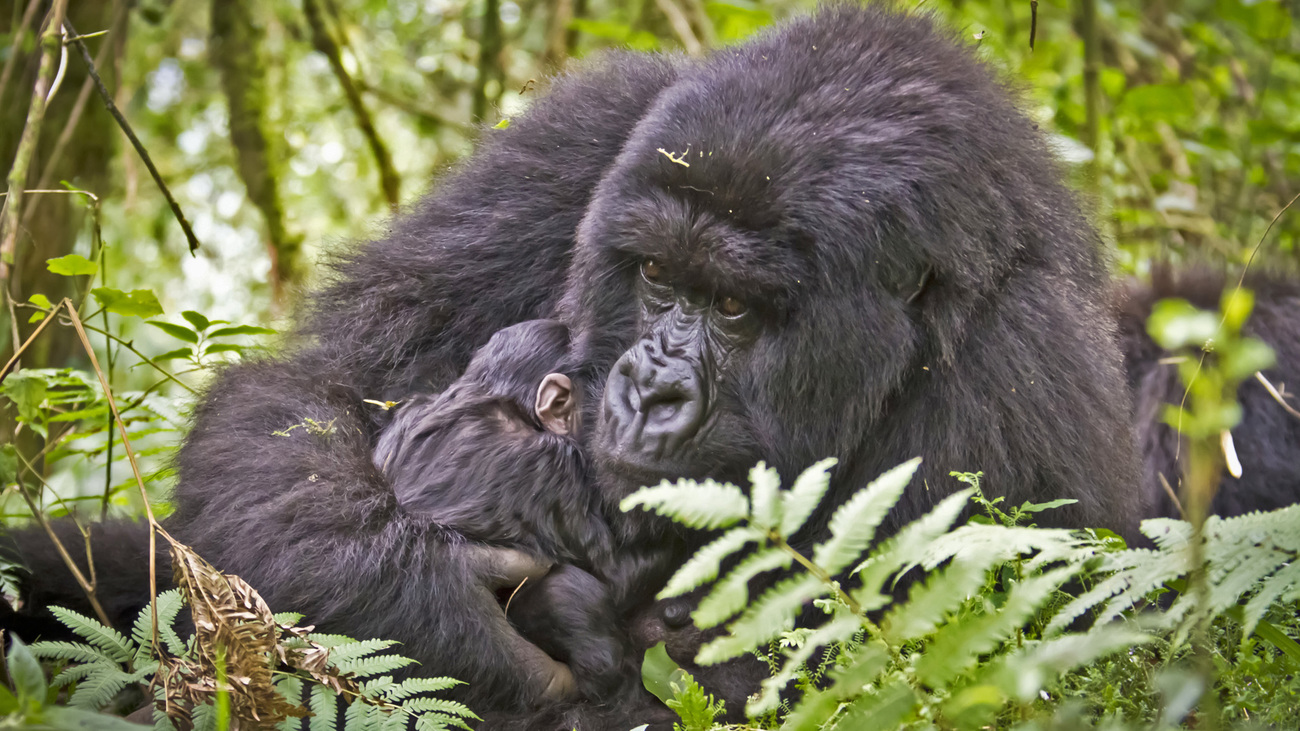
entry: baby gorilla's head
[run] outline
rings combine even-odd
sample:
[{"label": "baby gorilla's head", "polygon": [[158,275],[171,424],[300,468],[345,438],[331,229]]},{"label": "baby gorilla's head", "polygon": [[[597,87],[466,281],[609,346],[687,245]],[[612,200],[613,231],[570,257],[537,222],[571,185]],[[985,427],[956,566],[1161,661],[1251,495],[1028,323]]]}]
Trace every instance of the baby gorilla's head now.
[{"label": "baby gorilla's head", "polygon": [[585,459],[576,439],[579,428],[578,390],[562,371],[568,369],[568,329],[556,321],[536,320],[509,327],[495,334],[475,355],[463,376],[440,394],[414,397],[400,407],[392,423],[381,433],[373,458],[391,485],[403,512],[426,518],[475,540],[530,549],[535,554],[559,558],[572,557],[578,545],[588,542],[582,518],[590,513],[595,499],[587,487]]}]

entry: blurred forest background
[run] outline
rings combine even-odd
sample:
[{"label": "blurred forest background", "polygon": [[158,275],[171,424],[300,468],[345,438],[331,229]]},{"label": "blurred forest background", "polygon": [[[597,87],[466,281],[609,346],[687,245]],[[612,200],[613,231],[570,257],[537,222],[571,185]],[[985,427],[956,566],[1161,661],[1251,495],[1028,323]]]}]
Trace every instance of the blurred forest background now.
[{"label": "blurred forest background", "polygon": [[[56,302],[70,296],[87,318],[99,360],[139,439],[153,493],[162,497],[168,476],[165,458],[184,423],[184,408],[212,365],[275,339],[264,328],[291,313],[297,294],[316,280],[327,252],[382,232],[388,216],[425,194],[445,171],[544,91],[548,77],[609,46],[696,55],[741,40],[783,17],[811,7],[806,0],[78,0],[0,0],[0,156],[10,187],[27,190],[16,210],[8,196],[1,235],[0,363],[8,360]],[[1104,236],[1115,245],[1117,273],[1141,275],[1155,259],[1200,260],[1240,267],[1257,250],[1253,266],[1287,270],[1300,261],[1300,214],[1279,214],[1300,190],[1300,39],[1293,22],[1300,4],[1291,0],[907,0],[899,4],[938,14],[1022,90],[1025,107],[1050,135]],[[26,473],[51,487],[38,500],[56,514],[85,499],[100,513],[139,511],[131,474],[106,433],[108,408],[74,329],[55,323],[21,355],[22,375],[5,381],[0,443],[16,442]],[[195,250],[149,171],[99,97],[77,42],[55,50],[41,86],[39,28],[63,8],[108,90],[192,228]],[[32,90],[54,86],[37,129]],[[5,515],[25,515],[27,508],[6,489]],[[13,165],[25,129],[35,145]]]}]

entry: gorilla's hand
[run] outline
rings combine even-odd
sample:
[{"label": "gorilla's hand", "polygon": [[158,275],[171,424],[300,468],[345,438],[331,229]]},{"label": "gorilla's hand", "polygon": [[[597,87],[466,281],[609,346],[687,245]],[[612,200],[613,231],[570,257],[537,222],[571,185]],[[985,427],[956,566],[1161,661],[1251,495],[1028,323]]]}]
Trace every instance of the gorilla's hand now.
[{"label": "gorilla's hand", "polygon": [[524,695],[533,699],[538,706],[574,698],[579,690],[573,673],[567,665],[553,658],[545,651],[526,639],[507,622],[500,600],[521,586],[542,582],[554,563],[514,549],[471,544],[461,548],[472,575],[480,582],[478,611],[491,618],[498,636],[505,644],[526,687]]},{"label": "gorilla's hand", "polygon": [[608,698],[635,674],[628,661],[632,655],[621,632],[607,586],[588,572],[571,565],[561,565],[532,587],[525,586],[509,606],[509,619],[522,635],[535,642],[552,656],[567,663],[575,674],[580,692],[592,701]]}]

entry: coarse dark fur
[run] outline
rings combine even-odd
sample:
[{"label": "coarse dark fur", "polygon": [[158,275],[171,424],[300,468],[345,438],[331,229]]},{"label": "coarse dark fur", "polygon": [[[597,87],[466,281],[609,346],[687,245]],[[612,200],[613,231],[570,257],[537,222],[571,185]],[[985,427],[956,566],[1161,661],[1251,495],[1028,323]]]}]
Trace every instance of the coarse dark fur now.
[{"label": "coarse dark fur", "polygon": [[[598,493],[588,478],[587,462],[580,443],[576,394],[551,379],[570,369],[568,328],[555,320],[532,320],[499,330],[475,355],[463,376],[441,393],[412,396],[399,405],[393,421],[381,431],[373,458],[392,488],[402,513],[422,517],[470,541],[518,549],[546,564],[561,562],[554,570],[519,587],[503,587],[508,618],[521,634],[568,667],[583,698],[606,698],[636,674],[623,663],[635,661],[618,631],[616,602],[636,593],[616,556]],[[568,696],[568,684],[556,691]]]},{"label": "coarse dark fur", "polygon": [[[1117,314],[1131,392],[1143,473],[1143,487],[1150,505],[1149,516],[1181,517],[1174,501],[1161,484],[1160,474],[1175,491],[1182,473],[1181,459],[1187,458],[1187,443],[1161,418],[1165,404],[1181,404],[1185,389],[1174,363],[1161,361],[1173,355],[1154,342],[1145,326],[1155,303],[1165,298],[1181,298],[1202,309],[1218,311],[1224,287],[1237,285],[1238,279],[1204,267],[1177,268],[1165,265],[1154,268],[1149,283],[1129,282],[1117,295]],[[1240,479],[1224,473],[1211,508],[1223,517],[1278,508],[1300,501],[1300,417],[1287,412],[1257,379],[1249,379],[1240,386],[1237,396],[1243,411],[1243,421],[1232,430],[1233,442],[1243,470]],[[1270,383],[1285,395],[1292,409],[1300,409],[1296,393],[1300,386],[1300,282],[1288,277],[1261,274],[1247,276],[1243,285],[1255,293],[1255,305],[1243,333],[1263,340],[1275,350],[1276,365],[1263,372]]]},{"label": "coarse dark fur", "polygon": [[[426,525],[403,517],[366,457],[376,418],[360,401],[446,387],[486,336],[508,324],[552,313],[556,279],[569,266],[568,291],[560,311],[574,330],[594,433],[590,451],[610,503],[643,483],[684,475],[739,479],[761,457],[789,479],[819,458],[839,457],[831,492],[800,545],[823,534],[829,511],[884,470],[919,454],[926,461],[889,521],[890,530],[916,517],[957,488],[950,470],[983,470],[987,490],[1012,502],[1068,497],[1080,502],[1049,517],[1063,525],[1107,525],[1128,533],[1138,513],[1137,476],[1121,362],[1106,306],[1109,285],[1102,243],[1085,221],[1034,125],[1015,109],[1006,90],[964,43],[920,16],[834,5],[675,75],[661,61],[627,61],[570,83],[515,122],[388,236],[341,264],[337,282],[311,301],[303,333],[320,339],[279,359],[231,368],[210,388],[182,454],[174,530],[220,567],[244,575],[276,608],[303,611],[323,629],[399,639],[427,671],[469,679],[465,699],[482,709],[524,708],[534,699],[503,661],[496,637],[459,620],[483,569]],[[642,692],[606,703],[548,707],[538,716],[494,715],[492,728],[625,728],[651,718]],[[659,522],[640,516],[611,524],[622,543],[669,544],[682,538]],[[268,436],[309,418],[329,428]],[[744,707],[739,688],[726,699],[733,715]],[[570,235],[584,210],[576,251]]]}]

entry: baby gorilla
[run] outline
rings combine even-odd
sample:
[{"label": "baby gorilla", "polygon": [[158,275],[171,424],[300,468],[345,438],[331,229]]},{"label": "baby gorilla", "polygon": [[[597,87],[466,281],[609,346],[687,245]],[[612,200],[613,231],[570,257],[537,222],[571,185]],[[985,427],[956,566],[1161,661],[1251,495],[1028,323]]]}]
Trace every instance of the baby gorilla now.
[{"label": "baby gorilla", "polygon": [[475,355],[464,374],[441,394],[416,395],[399,408],[393,420],[380,434],[372,458],[393,489],[402,510],[444,528],[450,542],[461,540],[522,550],[546,564],[561,563],[532,586],[527,584],[502,596],[509,619],[521,634],[572,671],[581,694],[597,699],[616,689],[626,653],[615,635],[617,617],[606,581],[612,569],[612,542],[596,491],[590,486],[585,456],[577,439],[580,413],[571,379],[557,371],[566,370],[569,341],[567,326],[552,320],[534,320],[500,330]]}]

